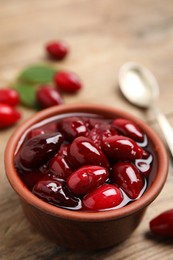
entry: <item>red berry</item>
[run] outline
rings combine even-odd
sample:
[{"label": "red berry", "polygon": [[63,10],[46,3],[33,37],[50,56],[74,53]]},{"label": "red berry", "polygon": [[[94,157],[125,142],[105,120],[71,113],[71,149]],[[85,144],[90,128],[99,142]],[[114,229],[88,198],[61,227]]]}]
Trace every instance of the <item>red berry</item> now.
[{"label": "red berry", "polygon": [[9,88],[0,88],[0,103],[4,103],[10,105],[10,106],[14,106],[18,105],[20,100],[18,92],[16,90]]},{"label": "red berry", "polygon": [[123,118],[118,118],[113,121],[113,125],[119,132],[120,130],[120,133],[134,140],[135,141],[139,142],[143,142],[144,140],[144,135],[140,129],[135,123],[130,121],[131,120],[121,119]]},{"label": "red berry", "polygon": [[49,56],[53,59],[57,60],[61,60],[65,58],[69,51],[69,47],[68,46],[65,42],[59,41],[55,41],[51,42],[46,45],[46,49]]},{"label": "red berry", "polygon": [[63,156],[58,154],[54,156],[49,163],[49,168],[51,172],[52,172],[54,176],[58,178],[63,179],[65,180],[72,172],[71,166],[68,161],[66,156]]},{"label": "red berry", "polygon": [[173,208],[162,213],[150,221],[150,230],[156,235],[167,237],[169,237],[173,238]]},{"label": "red berry", "polygon": [[25,143],[23,145],[20,150],[19,155],[19,162],[22,168],[27,169],[33,169],[41,166],[47,163],[48,160],[57,153],[63,140],[62,134],[57,132],[56,133],[50,134],[41,134],[34,137],[30,139]]},{"label": "red berry", "polygon": [[49,86],[45,85],[46,86],[42,86],[37,90],[36,95],[37,101],[39,105],[43,108],[47,108],[53,106],[62,104],[63,102],[62,98],[57,90]]},{"label": "red berry", "polygon": [[90,191],[104,183],[107,179],[109,174],[107,169],[99,166],[83,166],[76,171],[71,174],[67,180],[67,184],[70,190],[76,195],[82,196],[87,194]]},{"label": "red berry", "polygon": [[71,144],[68,148],[67,153],[68,151],[68,157],[73,166],[78,168],[85,165],[99,165],[105,167],[109,167],[109,163],[106,157],[100,148],[95,145],[89,138],[80,136],[82,137],[77,137]]},{"label": "red berry", "polygon": [[144,187],[144,180],[142,175],[135,166],[134,164],[126,162],[118,162],[120,163],[116,163],[113,167],[112,174],[112,180],[127,194],[129,198],[134,199],[136,199],[140,194],[140,193]]},{"label": "red berry", "polygon": [[143,149],[137,145],[137,143],[131,139],[127,137],[118,135],[114,135],[105,139],[102,143],[102,147],[108,157],[109,158],[114,161],[117,160],[133,160],[141,158],[143,154]]},{"label": "red berry", "polygon": [[68,207],[75,209],[80,209],[81,207],[81,203],[80,199],[77,198],[72,195],[67,188],[64,183],[57,180],[53,178],[45,178],[43,179],[42,179],[34,186],[32,191],[36,196],[49,203],[57,206]]},{"label": "red berry", "polygon": [[123,200],[123,196],[121,192],[116,186],[109,184],[103,184],[103,185],[97,188],[90,193],[86,195],[83,199],[82,204],[83,202],[83,208],[87,210],[101,210],[118,206]]},{"label": "red berry", "polygon": [[69,117],[71,118],[66,118],[61,120],[58,124],[58,128],[60,132],[64,135],[67,140],[70,141],[74,140],[76,137],[81,136],[85,136],[88,132],[88,130],[85,124],[80,118],[76,117]]},{"label": "red berry", "polygon": [[14,124],[21,118],[21,114],[17,111],[11,106],[7,104],[0,103],[0,128],[5,128],[10,126]]},{"label": "red berry", "polygon": [[80,78],[75,74],[71,72],[60,71],[62,72],[56,72],[54,79],[55,83],[58,88],[59,89],[65,92],[67,92],[71,93],[76,92],[82,88],[82,84]]}]

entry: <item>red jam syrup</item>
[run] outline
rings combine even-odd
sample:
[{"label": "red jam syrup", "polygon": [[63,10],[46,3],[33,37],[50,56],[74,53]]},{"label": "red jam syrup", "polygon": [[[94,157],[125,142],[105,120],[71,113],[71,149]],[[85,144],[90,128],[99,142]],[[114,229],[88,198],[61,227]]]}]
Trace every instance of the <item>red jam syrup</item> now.
[{"label": "red jam syrup", "polygon": [[145,133],[133,122],[123,118],[109,119],[104,118],[98,115],[79,113],[73,113],[53,117],[37,124],[28,129],[22,137],[15,155],[15,166],[22,180],[29,190],[39,198],[46,202],[55,206],[71,210],[90,211],[101,211],[119,208],[124,206],[140,198],[146,190],[152,181],[155,170],[154,166],[156,161],[152,147]]}]

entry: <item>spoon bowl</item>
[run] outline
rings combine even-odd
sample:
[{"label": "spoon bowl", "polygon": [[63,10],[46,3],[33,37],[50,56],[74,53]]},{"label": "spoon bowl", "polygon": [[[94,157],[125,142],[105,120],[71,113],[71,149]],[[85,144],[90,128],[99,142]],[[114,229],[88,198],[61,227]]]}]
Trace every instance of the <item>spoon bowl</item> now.
[{"label": "spoon bowl", "polygon": [[119,83],[121,91],[126,98],[128,100],[133,104],[142,108],[149,108],[153,102],[154,101],[159,97],[159,87],[157,82],[155,78],[151,72],[143,66],[137,63],[133,62],[131,62],[124,64],[121,68],[119,74]]}]

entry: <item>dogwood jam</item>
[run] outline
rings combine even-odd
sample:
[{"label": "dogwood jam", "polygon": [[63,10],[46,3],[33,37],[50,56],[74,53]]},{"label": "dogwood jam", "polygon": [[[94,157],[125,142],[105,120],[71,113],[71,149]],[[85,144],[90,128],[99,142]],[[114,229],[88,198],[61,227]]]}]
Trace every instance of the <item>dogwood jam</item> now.
[{"label": "dogwood jam", "polygon": [[72,113],[52,117],[34,125],[25,132],[20,141],[15,154],[15,166],[23,182],[31,192],[44,201],[58,207],[73,210],[92,212],[110,210],[123,207],[128,204],[139,199],[151,184],[153,180],[156,170],[156,163],[157,159],[154,155],[154,150],[148,138],[136,123],[123,118],[104,118],[99,115],[80,113]]}]

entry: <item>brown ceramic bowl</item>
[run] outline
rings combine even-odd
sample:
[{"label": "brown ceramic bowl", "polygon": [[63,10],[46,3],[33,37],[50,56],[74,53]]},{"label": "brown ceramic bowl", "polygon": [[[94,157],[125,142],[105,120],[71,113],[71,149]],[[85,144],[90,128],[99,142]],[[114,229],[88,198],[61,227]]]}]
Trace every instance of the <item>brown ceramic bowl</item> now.
[{"label": "brown ceramic bowl", "polygon": [[[5,155],[5,165],[7,176],[11,185],[18,195],[19,195],[24,212],[29,221],[34,225],[37,230],[47,237],[55,241],[58,245],[69,248],[76,249],[100,249],[112,246],[128,238],[140,223],[148,205],[158,196],[165,182],[167,175],[168,161],[165,149],[160,139],[147,124],[127,113],[114,108],[96,105],[63,105],[43,110],[35,115],[18,127],[11,137],[7,145]],[[26,130],[34,124],[52,116],[59,115],[65,113],[74,113],[72,112],[79,113],[77,112],[92,113],[102,115],[107,118],[123,117],[136,122],[139,126],[147,135],[152,145],[156,160],[156,170],[151,182],[150,186],[141,198],[127,205],[122,208],[108,211],[91,213],[87,212],[80,212],[68,210],[56,207],[45,202],[38,198],[29,191],[23,183],[18,175],[14,166],[14,153],[21,137]]]}]

